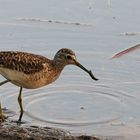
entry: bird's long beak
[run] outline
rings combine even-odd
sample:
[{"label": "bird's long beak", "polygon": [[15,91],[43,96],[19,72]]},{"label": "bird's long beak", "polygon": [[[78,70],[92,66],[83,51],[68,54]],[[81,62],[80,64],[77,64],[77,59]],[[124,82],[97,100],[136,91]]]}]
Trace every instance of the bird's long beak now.
[{"label": "bird's long beak", "polygon": [[78,62],[76,60],[75,62],[76,66],[80,67],[82,69],[88,73],[91,77],[93,80],[99,80],[93,75],[91,70],[88,70]]}]

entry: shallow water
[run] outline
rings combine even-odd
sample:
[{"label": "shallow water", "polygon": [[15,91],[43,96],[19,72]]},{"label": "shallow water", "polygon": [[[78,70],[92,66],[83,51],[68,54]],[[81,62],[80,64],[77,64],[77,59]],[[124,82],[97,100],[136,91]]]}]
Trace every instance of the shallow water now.
[{"label": "shallow water", "polygon": [[[81,0],[66,2],[62,0],[58,3],[57,1],[37,1],[32,5],[33,1],[28,2],[26,1],[8,0],[4,1],[0,0],[0,50],[14,50],[31,52],[43,55],[52,58],[56,52],[61,48],[69,48],[75,51],[79,62],[89,69],[91,69],[96,77],[99,78],[99,81],[93,81],[85,72],[74,66],[67,66],[62,73],[59,79],[53,84],[34,90],[30,90],[24,89],[23,94],[23,101],[25,112],[23,120],[33,125],[52,126],[69,130],[73,133],[95,134],[103,136],[119,136],[123,138],[131,139],[131,136],[135,137],[136,139],[140,137],[139,130],[140,132],[140,91],[140,78],[139,73],[140,65],[139,63],[140,59],[139,55],[140,51],[134,52],[120,59],[110,60],[111,56],[124,49],[139,43],[139,34],[126,36],[126,32],[139,33],[139,22],[138,15],[140,2],[133,0],[126,3],[121,1],[109,1],[105,0],[101,2],[89,0],[85,1]],[[2,106],[14,111],[12,118],[17,120],[19,113],[19,108],[17,103],[17,99],[19,88],[9,83],[1,87],[1,92],[0,96],[2,101]],[[5,78],[0,77],[1,81]]]}]

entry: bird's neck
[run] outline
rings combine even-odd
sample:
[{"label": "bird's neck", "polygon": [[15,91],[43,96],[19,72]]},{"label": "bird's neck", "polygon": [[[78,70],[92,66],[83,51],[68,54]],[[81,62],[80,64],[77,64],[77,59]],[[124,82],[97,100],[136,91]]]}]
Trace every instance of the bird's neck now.
[{"label": "bird's neck", "polygon": [[62,71],[63,69],[66,65],[63,61],[59,60],[55,61],[56,60],[53,60],[53,64],[54,66],[58,71]]}]

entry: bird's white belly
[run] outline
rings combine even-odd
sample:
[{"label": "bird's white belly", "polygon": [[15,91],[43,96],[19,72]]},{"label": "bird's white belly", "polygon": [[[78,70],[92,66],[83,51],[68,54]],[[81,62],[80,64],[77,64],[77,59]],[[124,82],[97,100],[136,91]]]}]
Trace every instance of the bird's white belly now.
[{"label": "bird's white belly", "polygon": [[45,77],[39,78],[37,78],[41,75],[39,73],[33,74],[25,74],[25,73],[14,70],[9,69],[5,68],[0,68],[0,74],[4,76],[6,79],[10,80],[10,82],[20,87],[32,89],[41,87],[46,85],[50,83],[52,82],[48,82]]}]

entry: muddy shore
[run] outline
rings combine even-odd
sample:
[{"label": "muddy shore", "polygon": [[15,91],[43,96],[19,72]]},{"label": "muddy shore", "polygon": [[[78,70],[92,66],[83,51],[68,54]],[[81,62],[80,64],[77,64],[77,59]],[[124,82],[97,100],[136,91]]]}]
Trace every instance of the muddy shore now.
[{"label": "muddy shore", "polygon": [[7,122],[0,123],[0,140],[104,140],[101,138],[99,138],[95,136],[80,135],[76,136],[72,135],[70,132],[63,130],[60,129],[47,127],[31,126],[20,125],[10,120],[5,121]]}]

